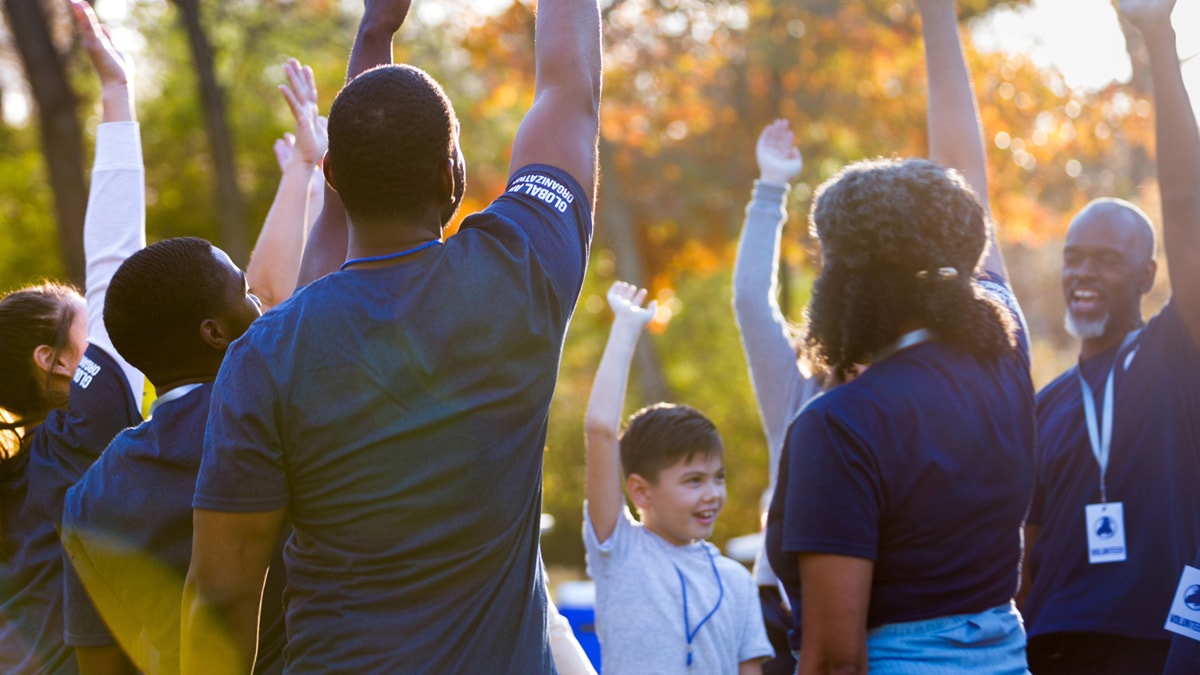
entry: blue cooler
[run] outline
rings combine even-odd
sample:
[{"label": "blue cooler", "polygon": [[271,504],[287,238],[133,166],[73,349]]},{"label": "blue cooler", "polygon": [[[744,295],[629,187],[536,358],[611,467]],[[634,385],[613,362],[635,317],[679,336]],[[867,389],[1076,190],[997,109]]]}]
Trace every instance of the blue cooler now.
[{"label": "blue cooler", "polygon": [[556,605],[561,615],[567,619],[578,642],[597,671],[601,673],[601,649],[595,626],[595,587],[592,581],[563,582],[557,586]]}]

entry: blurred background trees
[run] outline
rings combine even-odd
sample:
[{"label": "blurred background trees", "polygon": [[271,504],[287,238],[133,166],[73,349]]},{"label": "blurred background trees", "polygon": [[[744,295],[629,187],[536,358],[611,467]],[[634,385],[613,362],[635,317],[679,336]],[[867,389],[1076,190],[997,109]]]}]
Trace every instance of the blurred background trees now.
[{"label": "blurred background trees", "polygon": [[[584,406],[610,321],[602,293],[615,278],[648,286],[662,309],[640,351],[628,408],[662,399],[686,401],[711,415],[726,439],[730,497],[714,540],[756,530],[758,498],[767,481],[766,450],[731,311],[731,268],[744,207],[756,172],[752,146],[761,126],[780,115],[791,120],[807,164],[792,192],[784,252],[782,303],[788,315],[799,322],[818,256],[804,224],[814,188],[847,162],[876,155],[919,155],[925,153],[924,71],[916,12],[908,1],[605,0],[606,74],[601,130],[602,176],[592,265],[567,341],[545,455],[545,508],[559,523],[543,544],[550,564],[581,566],[582,424]],[[149,238],[188,235],[208,237],[244,264],[279,180],[271,145],[290,119],[276,88],[288,55],[314,66],[326,110],[341,83],[360,4],[330,0],[101,0],[97,10],[137,62],[137,97],[147,169]],[[1017,290],[1035,337],[1035,380],[1042,385],[1074,359],[1074,344],[1062,333],[1058,245],[1072,212],[1096,195],[1120,196],[1139,202],[1155,217],[1151,107],[1135,50],[1133,84],[1082,92],[1020,54],[980,53],[967,48],[988,143],[993,207]],[[41,276],[82,281],[81,227],[97,108],[95,85],[70,31],[63,0],[3,0],[0,59],[0,287],[11,288]],[[504,188],[510,140],[532,97],[533,13],[528,1],[423,0],[398,38],[396,59],[423,66],[445,85],[460,115],[470,180],[464,212],[480,209]],[[1023,3],[962,0],[964,27],[999,7]]]}]

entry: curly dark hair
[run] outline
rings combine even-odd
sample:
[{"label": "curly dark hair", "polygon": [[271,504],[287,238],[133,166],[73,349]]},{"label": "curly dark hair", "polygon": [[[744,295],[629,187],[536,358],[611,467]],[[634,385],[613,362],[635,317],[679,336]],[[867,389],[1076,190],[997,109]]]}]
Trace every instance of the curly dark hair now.
[{"label": "curly dark hair", "polygon": [[62,402],[50,400],[47,389],[48,377],[39,372],[34,365],[33,353],[41,344],[54,347],[54,358],[68,346],[71,325],[78,311],[79,293],[72,287],[56,283],[44,283],[13,291],[0,300],[0,407],[7,411],[7,420],[0,424],[0,429],[14,429],[40,423],[47,413]]},{"label": "curly dark hair", "polygon": [[632,414],[619,442],[621,465],[626,476],[636,474],[655,484],[660,472],[681,460],[688,463],[698,454],[707,457],[724,454],[722,440],[714,424],[703,414],[690,406],[660,402],[643,408]]},{"label": "curly dark hair", "polygon": [[[397,220],[421,215],[432,205],[439,191],[440,170],[450,158],[456,157],[454,133],[458,123],[451,103],[438,83],[421,69],[407,65],[383,65],[360,74],[340,91],[331,107],[328,125],[328,154],[333,183],[351,219],[358,224],[390,224]],[[462,177],[456,174],[456,188],[461,189]]]},{"label": "curly dark hair", "polygon": [[979,199],[959,173],[923,159],[877,159],[858,162],[843,169],[818,189],[810,218],[810,229],[820,241],[824,263],[807,312],[808,326],[803,345],[813,362],[831,368],[840,378],[857,364],[865,364],[899,337],[906,323],[918,323],[928,328],[936,337],[982,359],[991,359],[1015,348],[1015,323],[1007,309],[973,282],[988,241],[989,223]]},{"label": "curly dark hair", "polygon": [[205,319],[221,315],[225,309],[226,277],[209,241],[193,237],[178,237],[160,241],[138,251],[124,261],[113,276],[106,296],[104,320],[113,345],[124,359],[147,375],[152,381],[162,370],[208,351],[200,337],[199,326]]}]

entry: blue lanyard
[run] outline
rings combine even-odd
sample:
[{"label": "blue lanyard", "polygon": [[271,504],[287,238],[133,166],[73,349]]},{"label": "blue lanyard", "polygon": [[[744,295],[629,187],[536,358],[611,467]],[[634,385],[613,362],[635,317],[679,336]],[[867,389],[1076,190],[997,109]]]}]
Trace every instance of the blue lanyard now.
[{"label": "blue lanyard", "polygon": [[[1083,376],[1081,364],[1077,369],[1077,375],[1080,383],[1087,431],[1093,454],[1099,466],[1101,498],[1102,503],[1107,503],[1106,484],[1106,474],[1110,456],[1112,435],[1114,398],[1114,374],[1123,352],[1141,333],[1140,328],[1129,333],[1117,349],[1105,383],[1102,412],[1097,425],[1097,416],[1095,398],[1091,388]],[[1126,362],[1136,354],[1137,347],[1126,358]]]},{"label": "blue lanyard", "polygon": [[436,245],[440,245],[444,242],[438,239],[435,239],[405,250],[393,253],[375,256],[348,259],[340,266],[339,271],[345,270],[348,266],[358,264],[384,261],[396,259],[417,253]]},{"label": "blue lanyard", "polygon": [[688,598],[686,582],[680,569],[675,566],[681,585],[683,601],[683,615],[685,627],[685,632],[688,648],[686,664],[690,668],[693,662],[692,646],[694,639],[700,630],[712,617],[720,607],[723,599],[723,585],[713,557],[706,544],[701,543],[702,548],[708,556],[713,571],[716,578],[719,591],[718,599],[712,610],[699,622],[695,629],[691,629],[688,614]]}]

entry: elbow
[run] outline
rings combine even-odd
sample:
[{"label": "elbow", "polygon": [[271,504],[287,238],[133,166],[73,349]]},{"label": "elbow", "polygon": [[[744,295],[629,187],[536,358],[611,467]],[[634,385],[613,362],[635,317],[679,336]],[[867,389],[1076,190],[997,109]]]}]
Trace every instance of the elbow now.
[{"label": "elbow", "polygon": [[586,439],[590,445],[594,447],[599,443],[612,443],[614,444],[618,442],[618,428],[610,422],[596,417],[588,416],[585,421],[585,433]]}]

